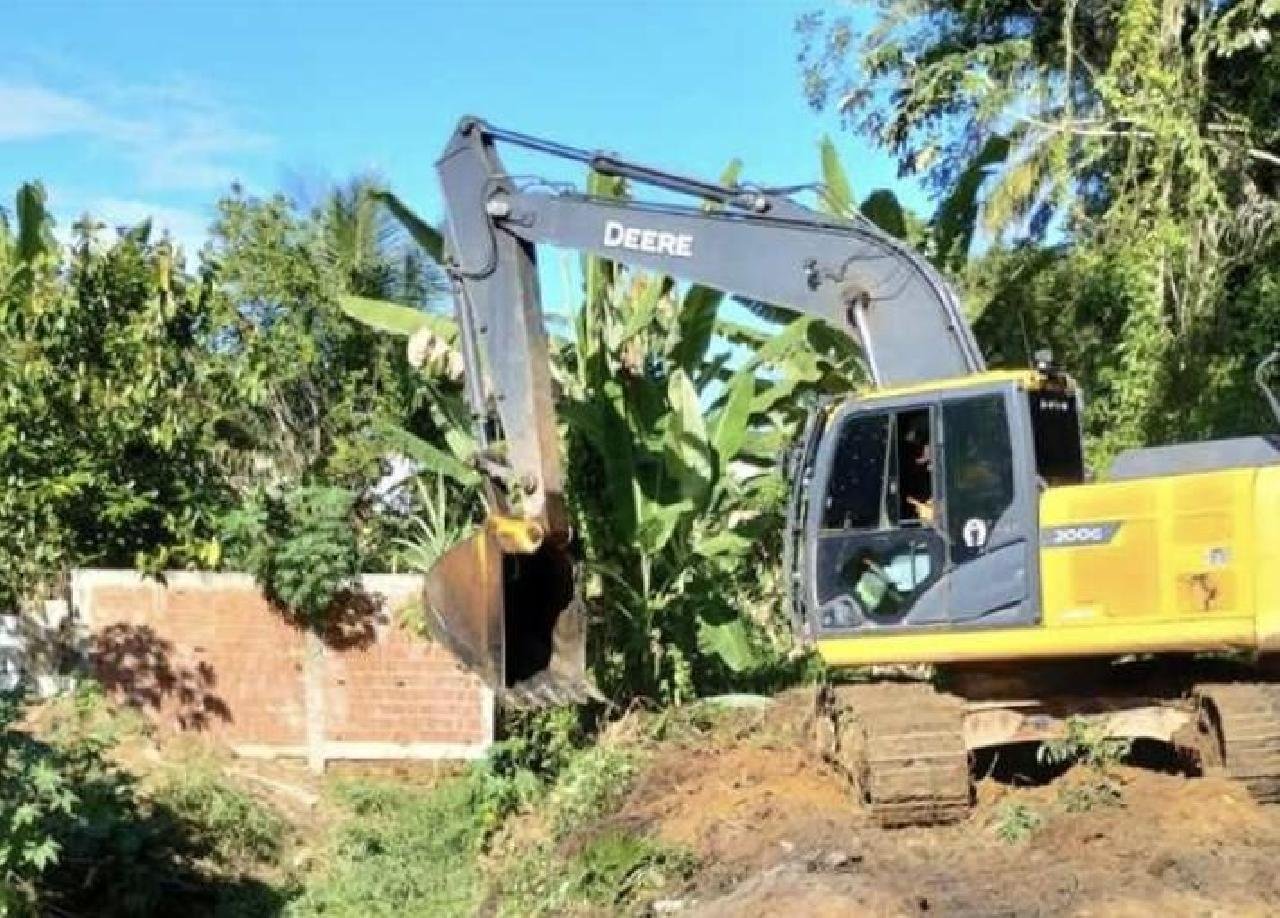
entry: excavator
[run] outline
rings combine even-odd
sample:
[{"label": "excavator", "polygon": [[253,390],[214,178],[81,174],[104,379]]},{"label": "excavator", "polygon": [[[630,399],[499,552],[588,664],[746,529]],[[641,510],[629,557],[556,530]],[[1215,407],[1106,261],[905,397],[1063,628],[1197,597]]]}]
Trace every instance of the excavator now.
[{"label": "excavator", "polygon": [[[507,130],[469,116],[461,120],[436,164],[447,215],[446,256],[488,513],[478,533],[446,553],[429,574],[425,597],[433,630],[509,706],[583,702],[596,693],[585,671],[586,618],[575,569],[537,267],[538,246],[574,250],[812,316],[853,340],[864,360],[870,383],[844,400],[816,406],[787,466],[792,491],[784,539],[793,627],[835,675],[818,694],[812,729],[821,752],[850,780],[853,796],[885,826],[927,825],[962,820],[974,800],[971,765],[977,752],[1062,737],[1080,720],[1113,737],[1166,744],[1198,770],[1240,780],[1261,801],[1280,801],[1280,683],[1269,676],[1268,654],[1280,651],[1280,439],[1266,435],[1127,451],[1096,479],[1085,471],[1080,388],[1044,351],[1025,369],[989,370],[953,290],[927,259],[865,219],[839,219],[798,202],[798,189],[717,184]],[[498,154],[500,144],[585,166],[649,191],[649,201],[595,197],[553,182],[510,174]],[[1280,348],[1257,371],[1265,395],[1280,420],[1280,403],[1268,382]],[[856,668],[861,681],[838,678]]]}]

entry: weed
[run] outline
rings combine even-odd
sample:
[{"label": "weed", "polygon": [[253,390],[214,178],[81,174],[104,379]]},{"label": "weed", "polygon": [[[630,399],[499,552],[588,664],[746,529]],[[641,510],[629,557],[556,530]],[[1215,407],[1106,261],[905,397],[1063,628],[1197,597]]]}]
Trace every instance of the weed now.
[{"label": "weed", "polygon": [[612,746],[597,745],[582,751],[568,763],[550,793],[547,806],[552,833],[562,838],[576,827],[613,809],[624,796],[637,769],[636,757],[632,754]]},{"label": "weed", "polygon": [[685,741],[701,738],[721,721],[726,713],[726,709],[703,704],[680,706],[666,706],[652,718],[649,731],[649,739],[654,742],[675,741]]},{"label": "weed", "polygon": [[506,714],[506,721],[503,725],[507,738],[492,747],[486,759],[486,767],[496,774],[509,775],[521,770],[529,771],[544,781],[553,780],[580,748],[586,739],[577,709],[571,706],[531,712],[514,712]]},{"label": "weed", "polygon": [[1017,844],[1025,841],[1043,826],[1045,819],[1044,815],[1027,804],[1009,800],[1000,806],[995,815],[995,835],[1005,844]]},{"label": "weed", "polygon": [[686,852],[661,845],[657,842],[620,831],[615,831],[597,837],[578,854],[571,866],[572,888],[585,900],[607,906],[618,906],[641,897],[644,893],[659,890],[674,880],[682,880],[691,875],[695,865],[694,857]]},{"label": "weed", "polygon": [[1037,753],[1041,761],[1054,765],[1078,762],[1095,771],[1106,772],[1118,765],[1129,752],[1131,745],[1130,740],[1110,737],[1105,726],[1077,716],[1068,719],[1066,736],[1042,743]]},{"label": "weed", "polygon": [[238,872],[246,871],[256,866],[276,864],[289,831],[288,825],[279,814],[225,779],[213,763],[183,762],[183,767],[169,769],[163,778],[153,789],[150,796],[156,804],[166,808],[191,827],[192,838],[208,851],[208,856],[219,865]]},{"label": "weed", "polygon": [[1066,736],[1042,743],[1037,753],[1041,761],[1056,765],[1078,762],[1087,770],[1088,778],[1082,783],[1063,786],[1059,791],[1059,802],[1068,813],[1085,812],[1099,806],[1116,806],[1122,803],[1121,787],[1113,771],[1130,751],[1132,741],[1108,736],[1105,725],[1079,717],[1068,719]]},{"label": "weed", "polygon": [[609,914],[632,913],[643,902],[663,889],[689,878],[697,865],[692,853],[620,830],[599,835],[567,857],[548,844],[539,845],[504,868],[491,895],[499,915],[516,917],[570,914],[589,906],[606,909]]},{"label": "weed", "polygon": [[1081,785],[1063,785],[1058,792],[1058,802],[1067,813],[1083,813],[1099,807],[1121,806],[1123,802],[1122,794],[1118,785],[1113,781],[1094,781]]},{"label": "weed", "polygon": [[471,915],[477,906],[480,882],[477,854],[485,834],[474,808],[474,785],[469,777],[448,780],[432,788],[414,788],[383,782],[346,782],[335,788],[336,801],[349,815],[335,831],[324,857],[325,868],[289,906],[288,916],[436,916]]}]

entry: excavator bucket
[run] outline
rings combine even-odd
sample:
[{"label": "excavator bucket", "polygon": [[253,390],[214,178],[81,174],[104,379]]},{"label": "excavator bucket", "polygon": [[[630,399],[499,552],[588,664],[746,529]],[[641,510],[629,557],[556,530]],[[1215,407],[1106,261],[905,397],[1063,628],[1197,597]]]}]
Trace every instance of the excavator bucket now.
[{"label": "excavator bucket", "polygon": [[566,547],[537,533],[536,527],[518,520],[490,517],[476,534],[450,549],[429,572],[425,592],[428,625],[434,637],[493,689],[499,701],[513,708],[535,708],[601,699],[585,668],[585,618],[575,585],[574,566]]}]

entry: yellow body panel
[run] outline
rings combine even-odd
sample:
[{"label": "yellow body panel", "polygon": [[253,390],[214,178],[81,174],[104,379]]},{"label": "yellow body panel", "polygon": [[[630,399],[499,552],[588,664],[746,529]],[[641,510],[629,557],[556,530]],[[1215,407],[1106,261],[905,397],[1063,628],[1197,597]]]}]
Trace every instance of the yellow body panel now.
[{"label": "yellow body panel", "polygon": [[1060,487],[1045,491],[1040,502],[1040,528],[1119,523],[1113,537],[1104,543],[1040,548],[1042,619],[1038,626],[963,630],[944,627],[896,634],[819,640],[818,650],[833,665],[918,662],[948,662],[1227,649],[1280,649],[1280,466]]},{"label": "yellow body panel", "polygon": [[888,399],[916,395],[933,395],[961,389],[985,386],[993,383],[1012,382],[1020,384],[1029,389],[1041,388],[1046,378],[1036,370],[996,370],[937,380],[930,380],[914,384],[896,387],[868,388],[858,392],[859,401],[872,402],[878,399]]},{"label": "yellow body panel", "polygon": [[1280,466],[1258,469],[1254,511],[1256,522],[1254,589],[1259,649],[1272,652],[1280,651]]}]

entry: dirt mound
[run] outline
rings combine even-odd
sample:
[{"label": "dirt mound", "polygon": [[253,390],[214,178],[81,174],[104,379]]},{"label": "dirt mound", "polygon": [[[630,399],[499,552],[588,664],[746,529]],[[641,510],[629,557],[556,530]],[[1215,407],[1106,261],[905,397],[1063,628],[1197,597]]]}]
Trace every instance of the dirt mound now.
[{"label": "dirt mound", "polygon": [[806,698],[797,694],[783,697],[764,714],[736,715],[699,736],[659,747],[616,819],[695,852],[702,867],[688,889],[664,907],[689,915],[985,915],[1259,915],[1280,912],[1280,808],[1260,808],[1241,789],[1226,782],[1127,768],[1119,772],[1120,804],[1090,804],[1077,813],[1068,803],[1073,788],[1086,786],[1091,776],[1078,769],[1036,786],[1023,787],[987,778],[980,783],[976,813],[961,825],[930,829],[882,830],[865,818],[842,780],[811,752],[805,734]]}]

